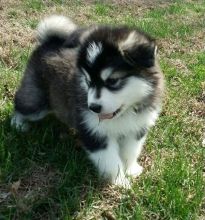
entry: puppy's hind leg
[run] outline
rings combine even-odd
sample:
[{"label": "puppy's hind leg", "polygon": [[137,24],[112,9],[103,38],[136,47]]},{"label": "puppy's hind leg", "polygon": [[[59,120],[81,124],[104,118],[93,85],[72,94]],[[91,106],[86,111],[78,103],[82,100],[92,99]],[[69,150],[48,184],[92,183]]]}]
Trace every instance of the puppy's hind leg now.
[{"label": "puppy's hind leg", "polygon": [[11,122],[11,126],[16,128],[16,129],[21,131],[24,132],[28,131],[30,127],[29,122],[33,121],[37,121],[42,119],[47,115],[49,111],[47,110],[42,110],[42,111],[26,115],[23,114],[17,111],[15,111],[14,115],[12,117]]},{"label": "puppy's hind leg", "polygon": [[46,94],[45,88],[43,88],[41,78],[41,77],[38,72],[38,74],[32,69],[27,69],[26,71],[20,87],[16,93],[14,103],[15,101],[14,110],[14,114],[11,120],[11,125],[17,129],[23,131],[27,131],[29,128],[29,121],[35,121],[39,120],[43,118],[47,115],[48,111],[48,105],[49,107],[48,100]]},{"label": "puppy's hind leg", "polygon": [[15,128],[20,131],[25,132],[29,130],[29,124],[26,120],[24,116],[25,115],[23,115],[20,113],[16,111],[15,112],[12,117],[11,120],[11,126]]}]

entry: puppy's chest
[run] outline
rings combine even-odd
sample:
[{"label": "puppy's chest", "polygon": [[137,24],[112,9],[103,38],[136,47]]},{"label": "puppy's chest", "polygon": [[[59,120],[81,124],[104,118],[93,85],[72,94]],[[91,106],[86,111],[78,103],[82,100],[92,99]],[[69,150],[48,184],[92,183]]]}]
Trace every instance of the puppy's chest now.
[{"label": "puppy's chest", "polygon": [[142,136],[148,129],[150,127],[155,124],[154,123],[158,116],[158,112],[156,111],[148,111],[137,114],[132,113],[124,115],[121,117],[110,120],[105,120],[99,123],[99,119],[95,116],[91,114],[86,114],[86,121],[87,127],[92,133],[96,133],[101,136],[102,135],[110,136],[113,137],[136,135]]},{"label": "puppy's chest", "polygon": [[116,118],[115,120],[107,122],[106,124],[106,120],[102,127],[102,129],[106,131],[108,135],[120,137],[118,136],[127,136],[139,133],[141,130],[146,129],[148,124],[147,121],[139,118],[138,115],[130,115],[128,116],[123,117],[119,118]]}]

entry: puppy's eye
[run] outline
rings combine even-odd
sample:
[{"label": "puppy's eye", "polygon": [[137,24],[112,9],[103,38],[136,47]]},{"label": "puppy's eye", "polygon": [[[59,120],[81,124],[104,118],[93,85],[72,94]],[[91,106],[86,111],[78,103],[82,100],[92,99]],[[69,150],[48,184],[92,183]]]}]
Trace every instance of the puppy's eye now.
[{"label": "puppy's eye", "polygon": [[105,83],[107,87],[108,86],[110,87],[114,87],[118,86],[119,82],[120,84],[120,79],[118,78],[108,78]]}]

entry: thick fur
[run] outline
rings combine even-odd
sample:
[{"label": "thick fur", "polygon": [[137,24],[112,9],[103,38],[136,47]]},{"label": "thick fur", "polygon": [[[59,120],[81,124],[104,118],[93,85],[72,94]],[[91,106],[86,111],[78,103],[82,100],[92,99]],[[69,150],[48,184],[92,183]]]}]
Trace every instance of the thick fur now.
[{"label": "thick fur", "polygon": [[129,187],[130,185],[127,175],[138,176],[142,171],[142,167],[136,162],[140,154],[149,128],[154,125],[161,108],[161,98],[163,90],[163,77],[157,61],[157,48],[154,40],[146,34],[138,30],[125,27],[107,27],[96,26],[85,28],[79,28],[68,19],[61,16],[53,16],[42,21],[38,26],[37,33],[39,44],[31,55],[20,86],[15,97],[15,112],[11,123],[19,129],[27,130],[29,121],[41,120],[48,112],[55,113],[56,117],[68,126],[76,128],[90,158],[98,169],[100,174],[115,184]]}]

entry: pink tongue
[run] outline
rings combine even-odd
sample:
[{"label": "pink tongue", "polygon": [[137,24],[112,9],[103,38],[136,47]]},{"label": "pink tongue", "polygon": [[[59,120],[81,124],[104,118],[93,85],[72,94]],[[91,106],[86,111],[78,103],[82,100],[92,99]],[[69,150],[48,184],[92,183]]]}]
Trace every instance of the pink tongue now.
[{"label": "pink tongue", "polygon": [[107,119],[109,119],[113,118],[113,113],[109,113],[111,114],[99,114],[98,116],[100,120]]}]

